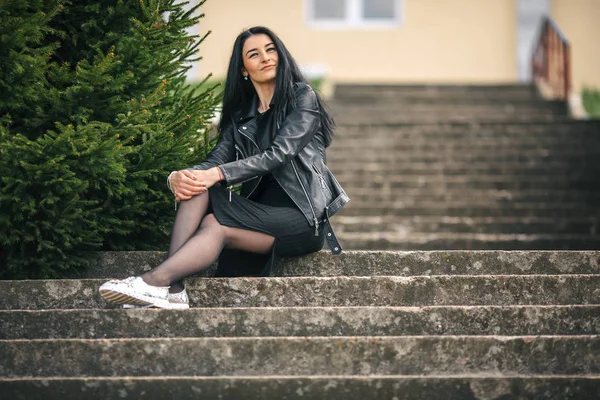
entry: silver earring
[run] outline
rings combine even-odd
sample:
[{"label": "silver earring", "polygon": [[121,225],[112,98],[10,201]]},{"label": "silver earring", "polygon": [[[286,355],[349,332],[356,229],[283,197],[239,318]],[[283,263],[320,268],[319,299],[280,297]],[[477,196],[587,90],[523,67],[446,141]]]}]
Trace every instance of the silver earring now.
[{"label": "silver earring", "polygon": [[248,76],[244,76],[244,80],[248,81],[246,80],[248,80]]}]

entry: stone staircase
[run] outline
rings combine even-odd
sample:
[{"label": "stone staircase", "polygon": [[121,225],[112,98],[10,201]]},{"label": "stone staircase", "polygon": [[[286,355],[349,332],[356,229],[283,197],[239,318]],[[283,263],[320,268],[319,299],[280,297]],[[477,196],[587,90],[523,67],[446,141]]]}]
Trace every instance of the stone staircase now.
[{"label": "stone staircase", "polygon": [[62,280],[0,281],[0,399],[47,400],[115,399],[348,400],[452,400],[599,399],[600,395],[600,259],[598,231],[600,123],[569,121],[562,104],[540,102],[529,87],[360,87],[341,86],[332,104],[338,124],[338,137],[329,153],[329,164],[353,199],[334,222],[345,249],[406,249],[411,251],[346,251],[336,258],[324,250],[306,257],[283,260],[271,278],[210,278],[212,269],[186,282],[193,306],[190,310],[118,309],[105,304],[96,290],[107,279],[136,275],[158,264],[165,254],[157,252],[103,253],[101,259],[82,275]]},{"label": "stone staircase", "polygon": [[338,126],[337,138],[329,153],[328,164],[353,200],[334,221],[336,232],[346,249],[429,250],[452,249],[600,249],[600,121],[576,121],[568,118],[564,103],[542,101],[530,86],[500,86],[496,87],[456,86],[339,86],[331,103]]},{"label": "stone staircase", "polygon": [[347,251],[337,258],[324,251],[306,257],[284,260],[273,278],[206,278],[211,272],[187,281],[192,310],[116,309],[105,305],[96,290],[106,278],[138,274],[156,264],[165,254],[152,252],[107,253],[79,279],[0,282],[0,392],[2,399],[263,399],[335,399],[354,400],[377,399],[600,399],[600,251],[459,251],[397,252]]}]

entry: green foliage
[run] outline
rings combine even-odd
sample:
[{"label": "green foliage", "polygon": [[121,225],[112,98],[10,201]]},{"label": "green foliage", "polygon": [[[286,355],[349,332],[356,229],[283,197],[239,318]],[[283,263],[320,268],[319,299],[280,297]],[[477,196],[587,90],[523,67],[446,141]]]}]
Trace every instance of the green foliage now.
[{"label": "green foliage", "polygon": [[165,250],[174,214],[172,196],[167,187],[165,178],[171,170],[184,168],[203,160],[212,145],[208,124],[221,97],[215,92],[219,84],[187,85],[185,78],[191,62],[196,60],[199,47],[205,38],[188,34],[188,28],[195,26],[203,15],[197,13],[199,6],[187,7],[175,0],[105,0],[94,2],[82,0],[3,0],[0,6],[0,126],[0,278],[57,277],[84,267],[89,262],[90,250]]},{"label": "green foliage", "polygon": [[582,94],[582,99],[584,107],[589,116],[593,118],[600,118],[600,90],[595,90],[588,88],[584,88]]}]

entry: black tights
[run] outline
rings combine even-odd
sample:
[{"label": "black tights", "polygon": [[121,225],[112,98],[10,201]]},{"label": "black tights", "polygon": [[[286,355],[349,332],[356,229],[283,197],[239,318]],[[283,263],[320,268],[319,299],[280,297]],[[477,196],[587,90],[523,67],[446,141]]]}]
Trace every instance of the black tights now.
[{"label": "black tights", "polygon": [[209,203],[209,194],[207,192],[180,203],[175,220],[167,259],[155,268],[143,274],[142,277],[146,283],[155,286],[171,286],[170,293],[180,292],[183,288],[182,279],[206,268],[216,261],[220,253],[224,247],[264,254],[270,252],[274,243],[274,237],[264,233],[221,225],[213,214],[206,215]]}]

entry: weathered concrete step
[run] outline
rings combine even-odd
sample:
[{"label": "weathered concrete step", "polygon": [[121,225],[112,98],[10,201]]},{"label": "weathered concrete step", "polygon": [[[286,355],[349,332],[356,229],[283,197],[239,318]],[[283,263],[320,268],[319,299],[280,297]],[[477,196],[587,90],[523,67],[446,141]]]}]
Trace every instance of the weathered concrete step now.
[{"label": "weathered concrete step", "polygon": [[521,218],[465,217],[393,217],[385,216],[363,217],[354,217],[341,215],[333,223],[336,233],[345,232],[395,232],[407,234],[423,232],[438,233],[476,233],[499,234],[537,234],[560,233],[581,234],[592,235],[600,233],[600,216],[596,219],[590,218],[573,219],[539,218],[530,218],[530,221]]},{"label": "weathered concrete step", "polygon": [[[512,131],[514,132],[523,130],[527,131],[531,130],[535,132],[560,132],[566,129],[572,131],[576,134],[591,129],[597,132],[600,127],[600,119],[580,120],[569,118],[562,121],[547,122],[545,121],[511,121],[487,122],[483,121],[447,122],[445,121],[437,123],[425,124],[397,124],[375,125],[385,127],[395,127],[403,129],[422,131],[451,130],[481,130],[498,129],[502,131]],[[367,123],[361,125],[352,127],[344,127],[340,129],[358,129],[371,126]]]},{"label": "weathered concrete step", "polygon": [[597,170],[600,165],[600,160],[586,159],[557,160],[549,159],[530,159],[526,161],[518,162],[514,162],[503,160],[467,161],[460,159],[439,160],[428,162],[407,161],[402,158],[382,162],[373,162],[363,161],[357,165],[356,160],[337,161],[336,166],[341,169],[353,171],[379,171],[386,170],[390,171],[401,170],[416,170],[420,171],[429,169],[437,172],[445,170],[472,171],[479,173],[491,172],[492,173],[513,173],[518,174],[518,171],[523,170],[530,172],[536,172],[541,171],[542,167],[546,167],[549,173],[560,173],[566,169],[571,168]]},{"label": "weathered concrete step", "polygon": [[600,337],[595,335],[583,336],[412,336],[390,337],[334,337],[220,338],[124,339],[0,340],[0,375],[1,377],[161,376],[167,373],[173,376],[217,376],[222,375],[245,376],[278,375],[404,375],[509,374],[542,375],[600,374]]},{"label": "weathered concrete step", "polygon": [[394,232],[365,232],[359,233],[339,232],[338,237],[346,250],[419,250],[423,251],[432,250],[600,250],[600,238],[596,235],[550,234],[522,234],[518,233],[506,234],[462,233],[412,232],[410,234]]},{"label": "weathered concrete step", "polygon": [[388,134],[399,135],[408,137],[429,136],[435,137],[439,136],[486,137],[509,137],[513,138],[532,137],[540,138],[551,137],[567,138],[571,136],[576,137],[592,137],[600,133],[600,123],[596,121],[583,121],[574,120],[548,123],[509,122],[447,123],[417,124],[403,124],[371,125],[367,124],[348,126],[340,126],[335,133],[345,138],[354,137],[364,137],[366,129],[370,137],[384,136]]},{"label": "weathered concrete step", "polygon": [[551,164],[545,169],[542,163],[535,165],[512,165],[508,164],[492,165],[475,165],[471,168],[465,165],[434,163],[429,167],[402,162],[393,164],[357,163],[355,159],[354,163],[340,163],[336,165],[336,169],[344,171],[341,175],[373,175],[371,174],[394,176],[416,175],[423,176],[436,175],[441,176],[464,175],[491,176],[498,175],[527,176],[534,177],[543,176],[549,179],[555,176],[562,177],[569,176],[589,176],[600,175],[600,163],[594,165],[576,164],[559,166],[555,164]]},{"label": "weathered concrete step", "polygon": [[600,155],[600,147],[591,144],[588,148],[580,146],[572,147],[566,142],[562,147],[560,143],[551,146],[545,145],[518,146],[508,143],[496,143],[488,145],[480,145],[474,140],[472,149],[467,146],[468,140],[457,143],[449,143],[441,140],[424,143],[412,143],[406,142],[390,143],[386,145],[376,146],[364,143],[357,144],[343,143],[336,144],[332,153],[339,153],[333,160],[338,160],[342,154],[354,158],[359,161],[372,159],[377,156],[387,157],[391,154],[395,154],[398,160],[404,160],[405,156],[409,160],[416,160],[424,158],[438,160],[460,160],[464,157],[479,158],[486,162],[485,156],[492,160],[518,155],[534,160],[547,160],[571,159],[578,155],[588,161],[595,161],[594,155]]},{"label": "weathered concrete step", "polygon": [[509,103],[501,103],[497,102],[480,104],[468,103],[431,103],[427,102],[423,103],[408,104],[404,101],[396,101],[382,104],[382,103],[372,104],[334,101],[329,104],[333,112],[334,116],[341,117],[350,116],[357,114],[367,117],[368,120],[372,120],[373,115],[403,114],[414,118],[417,114],[425,116],[456,115],[495,116],[499,115],[525,117],[550,116],[557,115],[562,117],[567,115],[560,110],[540,104],[530,105],[526,104],[522,104],[515,106]]},{"label": "weathered concrete step", "polygon": [[440,190],[411,190],[393,192],[389,190],[379,192],[354,186],[350,186],[346,191],[350,196],[353,202],[362,203],[366,202],[379,203],[386,203],[419,204],[423,202],[436,202],[453,203],[467,201],[471,198],[475,204],[480,204],[485,202],[508,203],[506,202],[521,204],[525,203],[548,204],[570,204],[577,202],[581,205],[591,205],[600,203],[600,187],[595,191],[572,191],[568,192],[557,190],[557,195],[553,196],[550,190],[536,192],[515,192],[482,190],[465,188],[462,192],[450,190],[443,194]]},{"label": "weathered concrete step", "polygon": [[[372,201],[368,201],[363,202],[353,198],[352,203],[348,203],[348,209],[353,208],[366,208],[385,209],[407,207],[415,207],[419,206],[423,208],[465,209],[492,209],[501,208],[509,210],[527,210],[533,208],[540,210],[547,210],[562,209],[566,213],[573,210],[580,209],[586,205],[583,201],[562,201],[556,200],[536,201],[532,201],[517,199],[514,200],[508,199],[486,198],[481,196],[470,199],[452,199],[452,200],[424,198],[412,198],[398,193],[394,200],[385,202],[379,201],[373,201],[375,199],[382,200],[375,194],[370,198]],[[592,210],[595,204],[588,204]],[[348,191],[352,197],[352,190],[348,190]],[[558,211],[556,215],[561,214]]]},{"label": "weathered concrete step", "polygon": [[[477,197],[472,198],[473,203],[469,204],[468,197],[451,199],[453,200],[437,199],[431,200],[431,197],[406,197],[399,193],[395,196],[384,196],[380,195],[366,196],[354,196],[352,187],[347,190],[354,203],[346,209],[342,215],[371,216],[395,214],[397,209],[407,209],[396,215],[405,217],[435,215],[442,217],[447,216],[453,218],[462,216],[476,218],[492,217],[496,215],[518,217],[525,214],[531,217],[559,218],[596,219],[600,218],[600,206],[594,204],[599,198],[587,200],[583,199],[576,203],[558,199],[552,200],[517,200]],[[443,216],[444,210],[448,210],[448,214]],[[358,211],[363,210],[364,214]]]},{"label": "weathered concrete step", "polygon": [[442,177],[438,176],[411,176],[407,177],[395,176],[389,176],[387,180],[381,175],[374,175],[367,180],[360,181],[360,185],[355,184],[356,180],[339,180],[346,191],[351,194],[352,190],[356,188],[369,188],[375,191],[381,190],[410,189],[456,189],[521,190],[563,190],[568,189],[589,192],[595,190],[598,184],[590,179],[578,181],[564,178],[560,179],[555,177],[553,180],[542,176],[535,179],[527,179],[517,176],[458,176],[454,175]]},{"label": "weathered concrete step", "polygon": [[437,188],[431,188],[411,189],[400,191],[392,191],[390,187],[384,190],[374,192],[372,189],[360,187],[353,187],[351,200],[358,200],[362,197],[371,198],[382,198],[392,197],[396,199],[400,197],[421,200],[445,200],[450,201],[465,198],[504,200],[525,201],[541,201],[553,199],[565,200],[569,202],[596,199],[600,200],[600,184],[597,190],[579,191],[564,188],[560,189],[548,189],[544,190],[534,189],[512,191],[488,189],[471,189],[463,188],[459,189]]},{"label": "weathered concrete step", "polygon": [[555,120],[562,123],[565,119],[564,115],[555,113],[551,110],[531,109],[522,111],[518,110],[508,110],[498,107],[489,107],[485,108],[475,107],[422,107],[418,108],[399,105],[398,106],[384,109],[372,107],[355,107],[347,106],[334,108],[332,114],[335,119],[341,121],[342,125],[359,124],[380,125],[410,123],[414,124],[453,123],[499,122],[526,121],[534,121],[549,122]]},{"label": "weathered concrete step", "polygon": [[[407,154],[399,154],[395,152],[384,152],[377,154],[374,152],[362,153],[357,149],[353,149],[352,152],[360,162],[367,162],[386,163],[397,162],[432,163],[453,162],[457,161],[479,163],[485,162],[494,163],[541,163],[546,162],[569,163],[575,162],[582,163],[596,163],[600,155],[600,151],[596,154],[591,152],[587,153],[580,149],[570,154],[552,154],[542,149],[531,152],[498,154],[492,153],[483,154],[467,153],[458,157],[452,153]],[[348,160],[349,154],[334,150],[327,154],[327,159],[329,166],[341,164]]]},{"label": "weathered concrete step", "polygon": [[[482,275],[497,274],[501,275],[552,274],[600,274],[600,252],[594,251],[415,251],[398,252],[376,251],[345,251],[337,257],[326,251],[321,251],[302,257],[282,258],[273,274],[283,276],[396,276],[431,275]],[[84,273],[72,278],[99,278],[106,279],[140,274],[159,264],[166,256],[165,252],[133,251],[131,252],[101,252],[101,258]]]},{"label": "weathered concrete step", "polygon": [[[372,201],[363,203],[355,202],[351,203],[343,210],[341,215],[348,216],[376,216],[380,215],[387,216],[412,216],[487,217],[545,217],[568,218],[598,217],[600,213],[597,206],[593,208],[588,205],[587,209],[583,203],[579,208],[556,205],[549,205],[532,203],[528,204],[496,203],[492,201],[487,205],[474,204],[470,205],[466,202],[462,204],[444,204],[443,202],[435,203],[428,202],[420,205],[411,205],[405,204],[400,201],[395,204],[376,203]],[[347,190],[350,195],[352,190]]]},{"label": "weathered concrete step", "polygon": [[416,136],[404,139],[390,134],[389,136],[372,139],[366,135],[345,140],[341,140],[335,144],[335,149],[350,149],[354,148],[377,149],[383,149],[390,148],[399,151],[405,149],[436,150],[447,149],[458,151],[472,147],[476,150],[482,150],[491,147],[496,147],[529,150],[543,148],[551,150],[560,150],[563,145],[565,149],[579,149],[584,154],[590,149],[580,149],[581,144],[589,145],[591,149],[598,149],[600,142],[596,138],[583,136],[574,137],[572,142],[562,138],[547,137],[543,139],[534,137],[509,138],[495,137],[486,138],[450,137],[446,139],[441,134],[439,138],[432,139]]},{"label": "weathered concrete step", "polygon": [[346,111],[342,114],[336,114],[334,110],[333,116],[340,125],[361,125],[368,124],[373,125],[378,124],[382,125],[393,124],[413,124],[420,123],[424,124],[453,122],[458,123],[491,122],[513,122],[517,121],[526,122],[553,122],[551,121],[563,122],[569,119],[569,117],[551,113],[527,114],[513,113],[502,113],[492,112],[482,113],[475,111],[457,113],[450,111],[447,112],[431,113],[424,112],[420,113],[400,112],[390,113],[361,113],[357,110],[352,112]]},{"label": "weathered concrete step", "polygon": [[505,96],[493,97],[486,94],[475,94],[473,98],[469,95],[450,93],[444,94],[439,92],[434,95],[430,93],[420,93],[412,91],[413,92],[401,93],[399,92],[392,95],[382,96],[367,94],[367,98],[355,95],[341,96],[334,96],[327,103],[334,106],[339,104],[358,105],[363,105],[369,107],[380,105],[385,106],[390,106],[394,104],[410,106],[427,105],[436,106],[453,105],[453,104],[478,106],[485,105],[512,108],[510,107],[525,108],[530,107],[548,109],[566,114],[568,111],[566,103],[562,101],[545,101],[536,96]]},{"label": "weathered concrete step", "polygon": [[391,150],[379,149],[372,149],[368,147],[352,147],[338,148],[336,145],[328,155],[328,162],[330,166],[353,157],[357,162],[380,161],[396,161],[394,160],[421,162],[439,162],[461,160],[477,162],[513,161],[517,162],[526,161],[570,161],[581,158],[581,162],[595,162],[600,155],[600,150],[592,148],[583,148],[579,146],[575,148],[549,148],[542,146],[515,150],[506,145],[499,146],[494,150],[488,146],[484,148],[474,148],[472,152],[466,147],[457,148],[451,147],[445,147],[441,144],[435,148],[431,147],[427,148],[415,146],[414,147],[394,150],[392,145]]},{"label": "weathered concrete step", "polygon": [[461,98],[504,98],[525,97],[523,98],[541,99],[533,85],[472,85],[420,84],[407,85],[387,84],[341,84],[335,86],[335,97],[360,97],[372,95],[376,98],[382,98],[388,96],[392,98],[399,97],[406,95],[417,95],[437,98],[447,96],[455,96]]},{"label": "weathered concrete step", "polygon": [[390,92],[402,94],[405,93],[419,93],[433,95],[448,93],[458,93],[467,96],[471,96],[478,93],[487,94],[494,96],[504,94],[508,94],[514,96],[522,94],[537,96],[537,90],[534,85],[512,84],[488,85],[471,85],[449,84],[435,84],[420,83],[416,84],[340,84],[335,86],[335,94],[348,93],[355,93],[362,94],[368,91],[379,93],[386,93]]},{"label": "weathered concrete step", "polygon": [[[526,182],[532,185],[523,187],[534,189],[545,188],[560,188],[564,190],[563,183],[569,181],[563,181],[561,176],[539,176],[533,179],[524,175],[482,175],[462,176],[450,175],[452,176],[420,176],[416,175],[412,176],[407,176],[391,175],[385,176],[381,173],[371,173],[368,180],[360,182],[362,186],[368,187],[380,183],[384,183],[392,187],[402,187],[401,183],[406,183],[410,184],[415,183],[424,186],[429,183],[435,184],[441,187],[450,186],[455,183],[466,184],[471,184],[486,183],[491,185],[472,186],[475,187],[495,187],[496,184],[502,184],[508,187],[512,184],[516,187],[521,187],[513,184],[520,183]],[[573,182],[573,189],[578,187],[575,185],[595,184],[594,178],[582,175],[580,182]],[[345,175],[345,172],[342,170],[335,173],[336,177]],[[344,182],[351,182],[350,177],[345,177]],[[355,178],[357,171],[354,174]]]},{"label": "weathered concrete step", "polygon": [[466,306],[400,307],[234,308],[196,308],[188,310],[137,309],[133,310],[53,310],[31,311],[0,311],[0,339],[75,339],[199,337],[310,336],[391,336],[414,335],[571,335],[600,334],[600,306]]},{"label": "weathered concrete step", "polygon": [[430,109],[434,110],[441,109],[494,109],[507,112],[520,112],[525,113],[531,111],[545,111],[566,114],[567,109],[564,103],[539,101],[529,101],[522,99],[513,100],[509,99],[482,99],[475,101],[470,101],[465,97],[452,97],[440,98],[440,101],[431,101],[432,99],[416,96],[401,96],[391,99],[385,99],[385,101],[360,100],[355,98],[333,98],[327,102],[334,109],[342,107],[362,108],[367,109],[382,109],[400,111],[404,109],[408,110],[421,109],[425,110]]},{"label": "weathered concrete step", "polygon": [[449,178],[467,180],[486,180],[491,178],[496,181],[509,180],[539,179],[546,182],[550,182],[566,178],[578,180],[582,182],[594,182],[594,178],[600,171],[597,166],[588,168],[584,166],[549,170],[545,173],[541,168],[517,168],[510,170],[495,169],[491,168],[487,170],[449,169],[445,171],[442,169],[429,169],[419,167],[413,168],[409,165],[401,165],[396,168],[386,171],[384,169],[372,170],[368,170],[360,169],[360,162],[358,166],[354,165],[352,170],[346,169],[342,166],[335,164],[335,170],[337,170],[336,177],[340,174],[339,180],[350,180],[349,176],[353,176],[360,175],[360,179],[371,178],[381,181],[387,177],[390,182],[404,181],[417,178],[445,180]]},{"label": "weathered concrete step", "polygon": [[449,400],[509,399],[513,400],[548,399],[600,399],[600,379],[597,375],[555,376],[499,376],[495,374],[485,375],[476,373],[463,376],[337,376],[296,376],[201,377],[197,376],[183,377],[166,376],[156,377],[100,377],[78,378],[34,378],[0,379],[0,391],[10,400],[78,400],[134,399],[138,400],[165,399],[196,400],[200,399],[263,400],[281,399],[290,400],[358,400],[373,399],[422,400],[440,399]]},{"label": "weathered concrete step", "polygon": [[546,110],[563,115],[568,115],[568,108],[564,102],[552,101],[540,101],[539,99],[523,98],[497,98],[481,97],[474,99],[466,97],[456,96],[448,96],[430,97],[417,94],[413,95],[409,94],[400,96],[392,97],[381,99],[371,97],[367,99],[358,97],[339,97],[333,98],[328,101],[328,105],[333,108],[337,108],[347,106],[363,106],[366,108],[373,108],[378,106],[389,107],[397,106],[400,112],[405,108],[411,109],[421,107],[430,107],[435,108],[450,107],[457,105],[464,107],[468,106],[483,107],[481,106],[496,107],[507,111],[516,110]]},{"label": "weathered concrete step", "polygon": [[[188,279],[187,285],[191,307],[250,307],[391,306],[472,305],[545,305],[600,304],[600,275],[522,275],[442,276],[393,277],[389,276],[363,277],[295,277],[273,278],[206,278]],[[67,309],[112,308],[98,295],[98,287],[106,280],[77,280],[0,281],[0,309]]]}]

